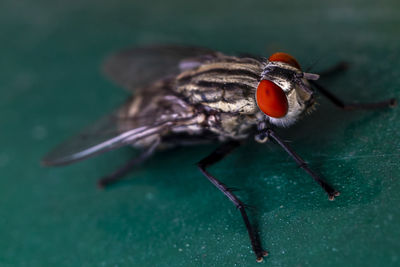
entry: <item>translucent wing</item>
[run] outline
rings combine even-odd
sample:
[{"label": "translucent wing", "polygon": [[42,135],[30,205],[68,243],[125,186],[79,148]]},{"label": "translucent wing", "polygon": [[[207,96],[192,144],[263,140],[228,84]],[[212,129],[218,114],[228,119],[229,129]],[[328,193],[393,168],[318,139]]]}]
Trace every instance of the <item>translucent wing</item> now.
[{"label": "translucent wing", "polygon": [[[43,165],[63,165],[75,162],[110,150],[115,149],[149,136],[156,134],[167,127],[168,123],[148,126],[140,126],[136,128],[126,129],[124,132],[119,126],[124,122],[116,115],[118,112],[114,114],[103,118],[94,124],[87,128],[77,135],[67,140],[53,149],[42,160]],[[132,119],[130,123],[135,122]]]},{"label": "translucent wing", "polygon": [[[143,93],[138,95],[112,114],[100,120],[93,125],[85,129],[79,134],[69,139],[54,149],[45,156],[41,162],[45,165],[63,165],[78,161],[97,154],[127,145],[133,144],[154,138],[160,137],[164,133],[168,132],[174,127],[178,127],[189,122],[193,117],[192,107],[187,105],[174,96],[165,91],[160,91],[160,87],[154,86]],[[154,95],[156,91],[158,94]]]},{"label": "translucent wing", "polygon": [[181,64],[183,60],[191,59],[192,58],[198,60],[211,58],[219,54],[209,49],[196,47],[171,45],[165,45],[163,46],[150,46],[124,50],[110,56],[104,63],[103,68],[106,75],[118,84],[129,90],[137,89],[163,78],[176,75],[184,68],[196,65],[196,61],[193,62],[187,61],[187,64]]},{"label": "translucent wing", "polygon": [[122,51],[111,56],[106,60],[103,68],[106,74],[118,84],[130,90],[141,88],[147,90],[138,93],[134,99],[110,115],[103,118],[93,125],[85,129],[79,134],[69,139],[54,149],[45,156],[42,161],[44,165],[59,165],[68,164],[107,151],[129,144],[134,144],[146,138],[168,131],[172,127],[184,123],[192,114],[191,108],[173,95],[169,95],[170,91],[164,83],[154,83],[169,76],[176,75],[183,69],[193,67],[203,59],[206,60],[218,54],[210,49],[193,47],[169,45],[167,46],[155,46],[141,47]]}]

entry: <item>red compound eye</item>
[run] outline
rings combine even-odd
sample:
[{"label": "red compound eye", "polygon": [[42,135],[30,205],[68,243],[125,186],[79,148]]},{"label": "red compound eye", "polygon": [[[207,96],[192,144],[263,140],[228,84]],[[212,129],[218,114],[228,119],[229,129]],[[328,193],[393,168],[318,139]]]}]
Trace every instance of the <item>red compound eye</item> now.
[{"label": "red compound eye", "polygon": [[268,60],[271,61],[277,61],[286,63],[290,65],[299,69],[301,69],[300,65],[299,64],[295,58],[290,55],[286,53],[281,52],[277,52],[270,56]]},{"label": "red compound eye", "polygon": [[288,102],[285,94],[283,90],[279,86],[268,80],[262,80],[259,84],[257,88],[256,94],[256,98],[257,104],[261,111],[270,117],[279,118],[283,117],[287,114],[288,110]]}]

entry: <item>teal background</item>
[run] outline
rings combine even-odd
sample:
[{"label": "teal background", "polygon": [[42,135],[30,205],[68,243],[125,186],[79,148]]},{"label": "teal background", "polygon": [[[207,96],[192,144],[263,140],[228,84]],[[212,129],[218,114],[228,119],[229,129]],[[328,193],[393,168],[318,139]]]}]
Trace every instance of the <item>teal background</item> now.
[{"label": "teal background", "polygon": [[251,219],[257,221],[263,245],[271,253],[261,265],[256,263],[240,214],[229,201],[200,174],[193,164],[214,149],[214,145],[184,148],[159,153],[131,174],[128,179],[106,190],[96,188],[96,179],[110,172],[136,153],[127,148],[63,168],[44,168],[39,165],[40,157],[56,144],[122,103],[128,94],[105,79],[99,70],[102,61],[106,55],[123,47],[143,44],[172,43],[202,45],[228,53],[245,52],[267,56],[276,51],[285,51],[294,55],[305,68],[317,62],[313,70],[321,70],[341,60],[351,61],[351,69],[345,73],[321,82],[346,100],[368,101],[400,96],[400,3],[396,0],[372,1],[251,1],[110,1],[106,0],[58,1],[2,0],[0,4],[0,226],[0,266],[312,266],[400,266],[400,202],[399,147],[400,108],[372,112],[348,112],[337,109],[325,99],[319,98],[318,110],[291,128],[280,130],[282,137],[320,173],[343,194],[331,203],[322,190],[278,147],[272,144],[260,145],[250,142],[209,170],[229,186],[243,189],[237,193],[246,203],[257,207],[251,213]]}]

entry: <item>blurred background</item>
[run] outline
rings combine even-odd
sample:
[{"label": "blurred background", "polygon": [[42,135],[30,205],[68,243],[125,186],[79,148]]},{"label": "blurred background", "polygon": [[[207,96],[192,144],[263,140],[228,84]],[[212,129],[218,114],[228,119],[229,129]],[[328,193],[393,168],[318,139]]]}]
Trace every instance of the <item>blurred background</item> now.
[{"label": "blurred background", "polygon": [[[257,266],[240,214],[229,201],[200,174],[194,164],[214,149],[214,145],[175,149],[159,153],[135,171],[124,181],[105,190],[96,188],[97,179],[112,171],[136,154],[130,149],[123,149],[63,168],[43,168],[39,163],[41,157],[56,144],[121,104],[129,94],[104,78],[100,71],[101,62],[109,53],[125,47],[151,44],[172,43],[204,46],[227,53],[243,52],[267,56],[279,50],[293,54],[305,68],[312,66],[315,73],[345,59],[352,64],[348,72],[320,82],[348,101],[368,101],[400,96],[400,4],[397,0],[281,1],[144,1],[106,0],[54,1],[2,0],[0,4],[0,46],[2,53],[0,64],[0,266]],[[348,112],[337,109],[325,99],[319,98],[318,110],[291,128],[280,130],[281,136],[320,173],[343,194],[331,203],[324,192],[278,147],[272,144],[260,145],[250,142],[210,169],[212,173],[230,186],[243,189],[237,193],[246,203],[255,207],[251,212],[251,219],[258,224],[263,245],[270,253],[263,263],[267,266],[400,266],[400,221],[399,140],[400,108],[372,112]]]}]

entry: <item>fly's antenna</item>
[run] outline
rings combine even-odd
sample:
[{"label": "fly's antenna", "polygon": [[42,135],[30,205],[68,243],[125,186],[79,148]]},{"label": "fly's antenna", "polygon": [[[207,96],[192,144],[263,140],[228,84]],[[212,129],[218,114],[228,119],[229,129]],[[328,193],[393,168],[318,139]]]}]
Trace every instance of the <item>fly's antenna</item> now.
[{"label": "fly's antenna", "polygon": [[320,75],[312,73],[308,73],[304,72],[303,75],[304,78],[308,80],[318,80],[320,77]]}]

